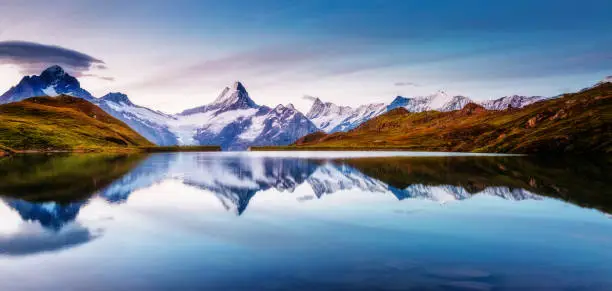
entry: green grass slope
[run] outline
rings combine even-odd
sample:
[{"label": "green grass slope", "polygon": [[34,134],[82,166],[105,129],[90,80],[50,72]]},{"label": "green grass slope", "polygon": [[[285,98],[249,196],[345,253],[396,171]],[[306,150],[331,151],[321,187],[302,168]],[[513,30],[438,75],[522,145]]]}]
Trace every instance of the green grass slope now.
[{"label": "green grass slope", "polygon": [[295,145],[283,149],[295,149],[299,150],[316,149],[400,149],[418,151],[493,152],[502,153],[612,153],[612,83],[606,83],[578,93],[564,95],[559,98],[539,102],[520,109],[511,109],[503,111],[489,111],[475,104],[469,104],[461,110],[450,112],[441,112],[433,111],[417,113],[410,113],[401,107],[366,122],[354,130],[343,133],[325,134],[317,133],[306,136],[297,141]]},{"label": "green grass slope", "polygon": [[18,102],[0,105],[0,152],[4,147],[19,151],[70,151],[108,149],[124,149],[143,146],[152,146],[154,145],[124,123],[107,114],[103,110],[91,103],[82,99],[69,96],[62,95],[57,97],[35,97]]}]

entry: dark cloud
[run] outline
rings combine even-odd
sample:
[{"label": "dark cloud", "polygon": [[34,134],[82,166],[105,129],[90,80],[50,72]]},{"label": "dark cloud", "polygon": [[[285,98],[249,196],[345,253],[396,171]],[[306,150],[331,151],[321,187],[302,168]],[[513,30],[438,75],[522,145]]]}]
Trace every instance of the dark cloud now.
[{"label": "dark cloud", "polygon": [[104,61],[74,50],[52,45],[48,45],[31,42],[21,41],[0,41],[0,65],[5,64],[17,66],[23,74],[37,74],[46,68],[52,65],[60,65],[67,71],[77,77],[84,76],[86,72],[93,68],[98,69],[105,69]]},{"label": "dark cloud", "polygon": [[422,85],[412,82],[397,82],[393,85],[398,86],[406,86],[415,87],[419,87]]}]

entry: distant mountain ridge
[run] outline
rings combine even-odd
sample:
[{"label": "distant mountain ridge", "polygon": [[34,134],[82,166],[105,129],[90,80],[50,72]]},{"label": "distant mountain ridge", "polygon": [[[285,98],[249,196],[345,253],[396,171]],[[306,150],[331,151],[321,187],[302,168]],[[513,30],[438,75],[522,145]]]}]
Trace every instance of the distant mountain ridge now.
[{"label": "distant mountain ridge", "polygon": [[467,104],[474,101],[466,97],[462,96],[451,96],[443,91],[439,91],[434,94],[428,96],[407,98],[400,96],[396,97],[394,101],[387,107],[387,111],[402,107],[411,112],[419,112],[435,110],[445,112],[447,111],[458,110],[462,108]]},{"label": "distant mountain ridge", "polygon": [[398,148],[417,151],[480,152],[503,153],[612,153],[612,86],[611,82],[604,82],[599,85],[586,90],[539,102],[535,102],[522,108],[512,108],[512,104],[508,103],[512,110],[488,110],[482,106],[474,103],[469,103],[460,110],[445,112],[436,111],[418,112],[411,112],[403,107],[396,108],[364,123],[355,129],[347,132],[328,134],[316,133],[302,138],[296,142],[295,149],[306,150],[310,148],[331,149],[385,148],[389,149]]},{"label": "distant mountain ridge", "polygon": [[[312,107],[306,115],[311,120],[318,126],[320,130],[327,133],[344,132],[351,130],[363,123],[375,117],[398,108],[403,108],[410,112],[438,111],[442,112],[446,112],[463,109],[468,103],[476,103],[468,97],[458,95],[452,96],[443,91],[439,91],[431,95],[425,96],[409,97],[397,96],[390,104],[380,103],[375,103],[364,105],[354,108],[347,106],[340,106],[330,102],[323,102],[318,98],[314,99]],[[505,110],[511,108],[522,108],[533,103],[548,99],[545,97],[535,96],[531,97],[514,95],[516,96],[503,97],[498,99],[482,101],[478,103],[488,110]]]},{"label": "distant mountain ridge", "polygon": [[481,105],[486,109],[491,110],[498,110],[515,109],[522,108],[528,105],[541,101],[548,99],[547,97],[535,96],[528,97],[524,96],[512,95],[514,96],[510,96],[502,97],[497,99],[484,101],[479,103]]},{"label": "distant mountain ridge", "polygon": [[354,128],[360,124],[384,112],[385,110],[385,103],[375,103],[364,105],[354,108],[347,106],[339,106],[329,102],[323,103],[319,98],[315,98],[312,107],[306,115],[320,130],[330,133],[342,131],[347,131]]}]

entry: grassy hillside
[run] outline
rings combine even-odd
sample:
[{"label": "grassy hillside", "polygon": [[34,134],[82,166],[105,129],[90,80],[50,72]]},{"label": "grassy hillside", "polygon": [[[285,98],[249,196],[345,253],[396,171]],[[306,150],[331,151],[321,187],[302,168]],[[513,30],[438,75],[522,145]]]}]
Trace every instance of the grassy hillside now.
[{"label": "grassy hillside", "polygon": [[575,153],[612,153],[612,84],[606,83],[588,90],[554,99],[536,103],[521,109],[511,109],[503,111],[489,111],[475,104],[469,104],[461,110],[450,112],[441,112],[433,111],[418,113],[411,113],[402,108],[398,108],[371,120],[351,131],[344,133],[325,134],[317,133],[306,136],[297,141],[295,145],[284,149],[399,149],[421,151],[495,152],[502,153],[535,153],[539,152],[554,153],[568,152]]},{"label": "grassy hillside", "polygon": [[19,102],[0,105],[0,148],[10,148],[18,151],[29,150],[47,151],[78,150],[90,150],[114,148],[121,149],[143,146],[154,146],[150,142],[130,128],[124,123],[107,114],[103,110],[91,103],[82,99],[63,95],[56,97],[35,97]]}]

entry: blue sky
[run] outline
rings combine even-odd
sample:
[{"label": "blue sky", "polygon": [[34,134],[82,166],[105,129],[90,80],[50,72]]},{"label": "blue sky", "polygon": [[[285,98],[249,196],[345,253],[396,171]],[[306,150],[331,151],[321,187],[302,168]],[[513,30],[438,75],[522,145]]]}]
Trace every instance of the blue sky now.
[{"label": "blue sky", "polygon": [[5,1],[0,4],[0,41],[19,41],[58,46],[88,56],[98,61],[72,67],[69,59],[51,59],[34,55],[14,57],[14,49],[4,49],[0,43],[0,91],[6,90],[25,74],[33,74],[52,62],[66,62],[69,71],[79,76],[83,86],[99,96],[111,91],[122,91],[137,103],[169,112],[175,112],[212,101],[226,85],[241,79],[257,103],[269,105],[292,102],[304,110],[310,105],[303,95],[310,95],[341,104],[356,105],[372,102],[390,102],[396,95],[411,96],[429,94],[437,90],[468,96],[476,100],[496,98],[507,95],[554,95],[583,88],[612,73],[612,1],[594,0],[572,1],[479,1],[475,0],[399,1],[341,1],[337,0],[265,1],[59,1]]}]

